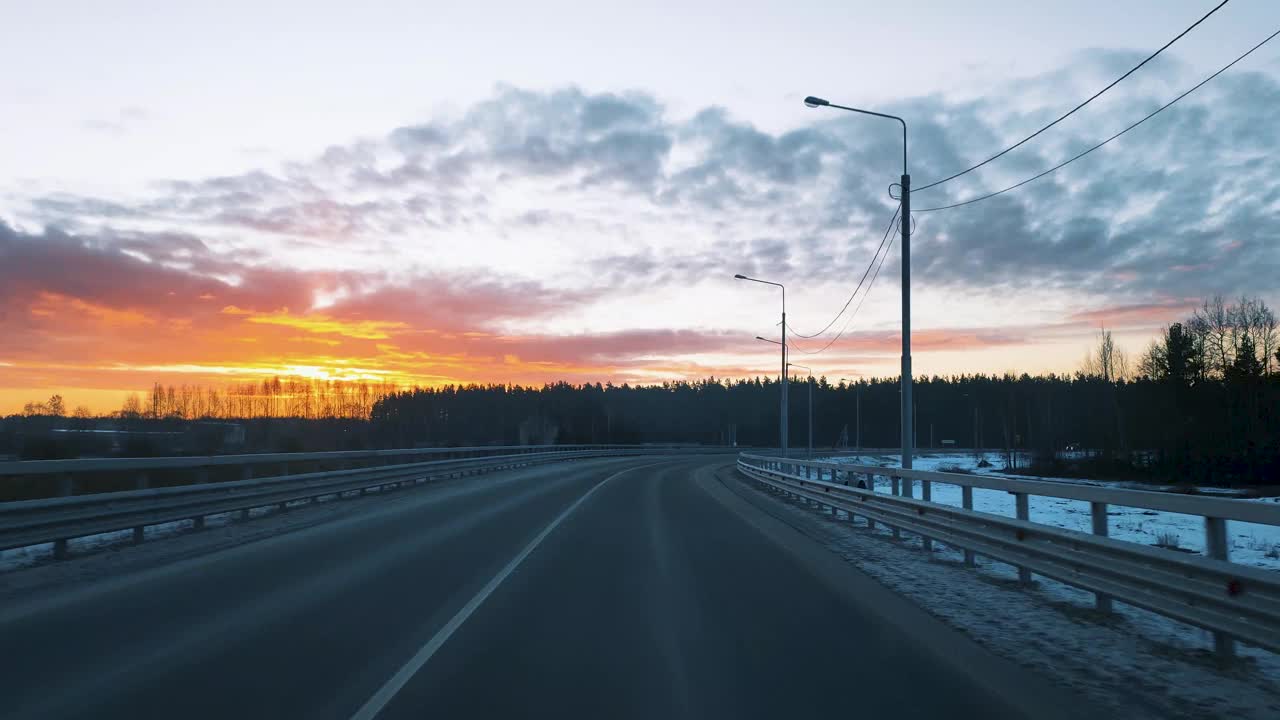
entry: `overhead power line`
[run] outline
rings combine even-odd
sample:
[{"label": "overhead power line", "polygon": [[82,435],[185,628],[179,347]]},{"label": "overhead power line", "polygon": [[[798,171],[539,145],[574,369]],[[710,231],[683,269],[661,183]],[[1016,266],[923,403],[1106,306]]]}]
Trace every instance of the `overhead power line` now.
[{"label": "overhead power line", "polygon": [[1280,34],[1279,29],[1265,39],[1232,61],[1173,99],[1144,117],[1104,140],[1060,163],[1038,174],[1003,189],[955,203],[935,207],[914,209],[915,212],[929,212],[955,208],[971,204],[1000,195],[1023,186],[1052,173],[1091,153],[1127,133],[1194,92],[1244,59]]},{"label": "overhead power line", "polygon": [[966,169],[934,182],[915,188],[912,192],[917,192],[931,188],[955,179],[984,166],[1017,148],[1051,128],[1084,107],[1141,68],[1194,29],[1228,3],[1231,0],[1223,0],[1198,20],[1132,68],[1106,86],[1061,116],[1028,136],[981,162]]},{"label": "overhead power line", "polygon": [[824,328],[817,332],[812,334],[801,333],[788,324],[788,329],[796,336],[803,338],[814,338],[823,334],[835,324],[849,307],[855,297],[875,265],[876,260],[893,230],[901,209],[900,203],[890,220],[880,243],[859,282],[849,298],[841,309]]},{"label": "overhead power line", "polygon": [[847,332],[874,285],[876,279],[885,260],[888,256],[894,240],[900,233],[895,230],[884,252],[881,256],[865,292],[839,332],[833,337],[821,348],[815,351],[800,349],[802,353],[809,355],[817,355],[828,349]]}]

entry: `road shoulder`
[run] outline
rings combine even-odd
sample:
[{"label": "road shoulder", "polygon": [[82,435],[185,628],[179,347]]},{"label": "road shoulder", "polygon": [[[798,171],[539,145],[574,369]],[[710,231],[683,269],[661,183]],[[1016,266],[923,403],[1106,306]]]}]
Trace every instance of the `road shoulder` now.
[{"label": "road shoulder", "polygon": [[[758,532],[783,549],[817,579],[882,621],[898,629],[924,652],[949,665],[992,695],[1003,700],[1014,713],[1043,720],[1101,717],[1079,695],[987,650],[907,598],[891,590],[800,530],[745,497],[732,464],[697,474],[696,481],[700,487]],[[920,678],[921,690],[927,692],[928,678]]]}]

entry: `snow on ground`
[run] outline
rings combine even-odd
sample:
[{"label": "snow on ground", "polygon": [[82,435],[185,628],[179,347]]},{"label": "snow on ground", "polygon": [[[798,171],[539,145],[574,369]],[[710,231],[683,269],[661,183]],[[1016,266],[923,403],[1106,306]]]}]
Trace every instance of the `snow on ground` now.
[{"label": "snow on ground", "polygon": [[[1108,510],[1110,536],[1117,539],[1154,546],[1160,545],[1202,553],[1205,545],[1203,519],[1199,516],[1111,505]],[[1228,521],[1229,556],[1231,561],[1255,567],[1280,570],[1280,526]],[[988,453],[983,456],[990,467],[978,467],[980,459],[972,453],[939,453],[913,458],[913,468],[919,470],[954,472],[1049,481],[1111,486],[1117,484],[1019,475],[1003,472],[1004,456],[998,453]],[[1031,496],[1029,500],[1030,521],[1085,532],[1092,532],[1089,503],[1059,498]],[[974,510],[1013,517],[1015,513],[1013,496],[1005,491],[974,488]],[[900,457],[888,455],[851,455],[827,459],[835,462],[883,467],[900,467]],[[932,501],[960,508],[962,503],[960,486],[935,482],[932,486]],[[889,492],[889,479],[877,478],[876,488],[882,492]],[[1280,498],[1264,498],[1248,502],[1277,502]],[[913,495],[920,498],[918,486]]]},{"label": "snow on ground", "polygon": [[979,556],[977,569],[964,568],[962,553],[936,542],[934,553],[925,553],[917,537],[894,541],[886,528],[869,531],[862,522],[850,523],[843,511],[833,515],[769,494],[743,477],[737,491],[754,504],[824,544],[852,564],[994,651],[1084,694],[1103,710],[1100,717],[1147,718],[1229,718],[1260,720],[1280,717],[1280,656],[1241,644],[1238,662],[1224,669],[1215,665],[1210,633],[1118,602],[1112,615],[1101,615],[1092,609],[1092,594],[1037,575],[1031,588],[1020,587],[1013,567]]}]

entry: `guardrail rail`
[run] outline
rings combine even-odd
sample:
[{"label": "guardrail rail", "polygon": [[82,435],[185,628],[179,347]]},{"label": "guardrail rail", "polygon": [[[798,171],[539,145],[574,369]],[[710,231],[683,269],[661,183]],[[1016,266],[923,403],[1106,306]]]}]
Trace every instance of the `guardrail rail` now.
[{"label": "guardrail rail", "polygon": [[[718,451],[710,447],[666,446],[594,446],[570,445],[365,451],[353,452],[188,457],[62,460],[0,463],[0,481],[6,477],[35,476],[58,478],[59,496],[0,503],[0,550],[53,543],[55,560],[67,558],[69,539],[132,529],[135,544],[143,541],[147,526],[185,520],[202,529],[208,516],[237,512],[243,520],[252,509],[273,506],[283,510],[296,503],[420,484],[433,480],[537,464],[587,458],[649,454],[679,454]],[[149,473],[159,470],[178,470],[198,480],[206,478],[209,467],[239,467],[242,479],[219,482],[199,482],[169,487],[148,487]],[[92,492],[95,474],[134,472],[134,490]],[[315,463],[342,464],[362,461],[388,463],[363,467],[288,474],[286,470]],[[282,474],[253,478],[253,469],[265,466],[286,471]],[[72,490],[91,491],[86,494],[74,494]]]},{"label": "guardrail rail", "polygon": [[[851,520],[862,518],[871,527],[880,522],[898,538],[903,531],[919,535],[927,551],[935,540],[963,551],[965,566],[974,566],[976,554],[1016,566],[1021,583],[1030,584],[1033,572],[1094,593],[1096,609],[1110,613],[1113,599],[1212,631],[1218,657],[1232,657],[1236,640],[1280,653],[1280,573],[1230,562],[1227,538],[1227,520],[1280,526],[1280,506],[1243,500],[1104,487],[1070,483],[867,466],[740,453],[737,466],[743,474],[779,492],[846,513]],[[1108,537],[1108,509],[1112,505],[1180,513],[1204,518],[1205,556],[1187,554]],[[1089,502],[1092,534],[1030,521],[1029,500],[1033,495]],[[973,510],[973,488],[1004,491],[1014,495],[1014,518]],[[931,501],[934,482],[961,487],[961,507]],[[874,477],[889,478],[889,493],[876,491]],[[920,499],[913,496],[916,482],[920,487]]]}]

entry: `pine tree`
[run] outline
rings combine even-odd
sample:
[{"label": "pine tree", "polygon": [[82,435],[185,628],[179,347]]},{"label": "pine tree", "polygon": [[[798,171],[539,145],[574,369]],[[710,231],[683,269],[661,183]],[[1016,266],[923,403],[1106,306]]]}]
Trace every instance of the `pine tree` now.
[{"label": "pine tree", "polygon": [[1256,349],[1253,339],[1249,335],[1245,335],[1240,341],[1239,347],[1235,358],[1228,372],[1228,379],[1239,381],[1246,381],[1261,377],[1264,373],[1265,368],[1257,356]]},{"label": "pine tree", "polygon": [[1164,340],[1164,367],[1168,378],[1182,385],[1190,384],[1200,375],[1199,358],[1196,351],[1194,339],[1184,331],[1182,323],[1174,323],[1166,330]]}]

